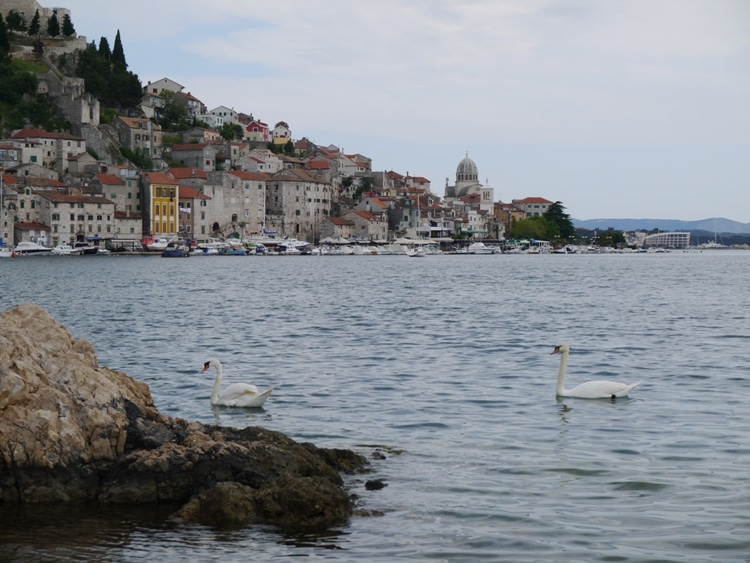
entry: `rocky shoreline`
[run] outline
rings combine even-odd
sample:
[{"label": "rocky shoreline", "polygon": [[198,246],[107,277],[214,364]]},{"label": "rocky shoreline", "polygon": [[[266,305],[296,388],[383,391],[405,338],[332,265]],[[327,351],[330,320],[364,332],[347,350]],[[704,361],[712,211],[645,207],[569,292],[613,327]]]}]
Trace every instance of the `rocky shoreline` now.
[{"label": "rocky shoreline", "polygon": [[76,503],[95,502],[113,505],[181,504],[173,516],[180,521],[220,525],[270,524],[289,529],[323,529],[346,523],[354,513],[356,498],[347,491],[341,475],[368,472],[367,458],[350,450],[319,448],[309,443],[298,443],[283,434],[258,427],[238,429],[202,424],[164,415],[155,408],[148,386],[119,371],[99,366],[93,346],[85,339],[76,339],[43,309],[33,304],[24,304],[0,314],[0,503]]}]

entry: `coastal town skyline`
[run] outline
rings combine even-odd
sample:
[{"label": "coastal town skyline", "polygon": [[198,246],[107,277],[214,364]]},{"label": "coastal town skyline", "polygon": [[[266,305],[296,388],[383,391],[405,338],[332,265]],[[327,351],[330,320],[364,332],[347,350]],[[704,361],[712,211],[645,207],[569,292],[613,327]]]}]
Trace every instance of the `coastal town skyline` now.
[{"label": "coastal town skyline", "polygon": [[750,83],[743,73],[749,45],[740,35],[749,12],[738,3],[727,1],[669,9],[673,1],[653,6],[635,2],[596,6],[585,2],[463,3],[400,6],[386,1],[379,9],[333,2],[324,10],[298,2],[278,6],[252,2],[223,2],[207,15],[201,4],[167,2],[124,12],[84,0],[67,0],[77,32],[92,42],[121,32],[129,67],[145,83],[167,76],[179,82],[211,108],[223,105],[257,116],[267,122],[287,121],[294,135],[371,156],[374,168],[428,177],[434,194],[443,197],[445,180],[452,177],[457,156],[467,152],[478,165],[480,181],[493,188],[498,200],[537,195],[562,201],[576,219],[612,217],[654,217],[692,220],[718,216],[747,223],[750,195],[747,190],[750,114],[744,102]]},{"label": "coastal town skyline", "polygon": [[[307,13],[307,5],[281,8],[252,3],[224,2],[198,23],[192,17],[191,3],[150,5],[148,20],[81,0],[69,1],[77,32],[92,42],[121,30],[130,68],[144,83],[169,75],[210,106],[227,105],[271,123],[284,119],[296,136],[372,156],[374,168],[429,178],[434,193],[442,197],[457,154],[468,152],[479,165],[480,178],[502,201],[534,195],[561,200],[577,220],[607,217],[677,218],[687,220],[722,217],[746,223],[750,197],[743,187],[747,180],[748,111],[743,101],[748,79],[740,73],[748,45],[739,34],[744,10],[736,2],[718,2],[706,7],[645,12],[639,2],[608,9],[580,3],[541,2],[492,4],[455,4],[426,14],[420,4],[405,9],[386,2],[372,22],[389,21],[391,35],[404,25],[401,16],[411,15],[411,43],[396,33],[390,48],[376,53],[384,32],[376,25],[367,30],[367,46],[351,38],[369,14],[365,8],[331,5],[341,13],[343,28],[325,34],[328,24]],[[501,90],[488,110],[486,94],[493,82],[473,73],[487,60],[480,47],[507,47],[487,69],[503,70],[503,80],[516,86]],[[404,74],[404,69],[425,61],[427,69],[439,69],[429,56],[444,54],[454,47],[442,77],[422,71]],[[446,24],[432,54],[408,48],[441,22]],[[358,73],[394,63],[393,53],[401,47],[406,55],[384,75],[379,88]],[[329,58],[324,57],[329,35],[353,45]],[[471,45],[456,43],[458,31],[472,25],[478,26]],[[540,104],[529,118],[530,105],[507,96],[525,93]],[[624,86],[622,91],[606,86],[601,78],[614,78],[619,70],[629,70],[612,84]],[[626,31],[641,31],[638,44],[625,48]],[[418,96],[437,79],[443,86],[424,99]],[[596,45],[606,47],[595,60],[583,57]],[[656,33],[667,17],[677,27],[661,34]],[[272,49],[264,48],[274,34],[285,38]],[[148,31],[155,21],[170,23],[157,30]],[[393,98],[393,86],[401,84],[404,93]],[[644,72],[651,80],[638,80],[634,68]],[[326,81],[309,80],[311,68]],[[249,33],[257,48],[242,43]],[[569,94],[552,100],[551,92],[565,92]],[[479,20],[497,23],[491,31]],[[351,66],[352,56],[361,58],[359,65]],[[584,25],[597,24],[596,29],[585,32]],[[590,97],[596,104],[581,106]],[[564,57],[553,54],[559,46]]]}]

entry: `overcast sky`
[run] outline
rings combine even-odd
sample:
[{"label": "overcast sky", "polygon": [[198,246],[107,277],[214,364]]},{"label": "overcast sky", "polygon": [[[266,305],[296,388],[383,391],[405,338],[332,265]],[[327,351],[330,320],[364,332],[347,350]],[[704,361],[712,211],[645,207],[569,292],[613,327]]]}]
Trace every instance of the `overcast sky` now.
[{"label": "overcast sky", "polygon": [[373,1],[249,0],[129,0],[128,4],[95,0],[65,0],[77,32],[97,44],[104,35],[112,46],[119,28],[129,68],[145,83],[168,76],[213,109],[221,104],[252,115],[271,125],[286,120],[294,136],[372,157],[374,169],[428,177],[434,194],[443,197],[447,177],[453,185],[457,165],[467,152],[477,165],[481,182],[494,187],[497,201],[534,196],[562,202],[572,218],[660,218],[694,220],[719,216],[750,223],[750,0],[377,0]]}]

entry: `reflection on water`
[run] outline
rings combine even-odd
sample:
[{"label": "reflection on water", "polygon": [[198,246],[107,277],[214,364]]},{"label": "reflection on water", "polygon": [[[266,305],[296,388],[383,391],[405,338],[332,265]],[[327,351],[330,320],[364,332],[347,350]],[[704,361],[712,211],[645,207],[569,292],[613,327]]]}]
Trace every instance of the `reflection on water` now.
[{"label": "reflection on water", "polygon": [[[7,304],[35,300],[78,336],[92,340],[101,363],[148,383],[159,409],[172,416],[235,427],[260,425],[321,446],[353,448],[372,459],[373,477],[389,483],[383,490],[367,491],[362,476],[348,479],[360,507],[381,517],[354,517],[349,526],[323,534],[288,536],[265,526],[232,531],[173,524],[169,508],[134,510],[117,507],[1,507],[0,559],[9,561],[276,560],[300,555],[330,560],[517,561],[744,561],[750,551],[750,481],[746,469],[750,458],[747,312],[750,295],[736,280],[746,279],[749,253],[610,256],[436,256],[417,261],[396,257],[194,259],[179,261],[121,258],[89,262],[33,259],[0,264],[0,283],[15,290]],[[568,378],[571,386],[590,379],[645,380],[628,399],[596,401],[554,397],[558,361],[548,351],[561,340],[572,345]],[[240,381],[276,388],[263,410],[212,408],[209,401],[214,376],[198,372],[209,356],[222,359],[226,385]]]}]

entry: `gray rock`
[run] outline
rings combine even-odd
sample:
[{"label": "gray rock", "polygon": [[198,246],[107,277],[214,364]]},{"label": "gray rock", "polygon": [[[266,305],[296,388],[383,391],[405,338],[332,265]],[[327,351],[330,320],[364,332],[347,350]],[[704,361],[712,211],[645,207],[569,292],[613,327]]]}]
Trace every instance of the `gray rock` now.
[{"label": "gray rock", "polygon": [[322,449],[308,443],[298,443],[283,434],[258,427],[235,429],[202,424],[164,415],[155,408],[148,386],[119,371],[99,366],[92,345],[84,340],[76,340],[44,310],[33,304],[23,304],[0,315],[0,503],[29,503],[94,501],[117,504],[158,503],[186,503],[175,517],[185,521],[238,525],[265,523],[291,528],[320,528],[342,524],[353,514],[353,502],[344,488],[341,474],[365,471],[367,459],[349,450]]}]

